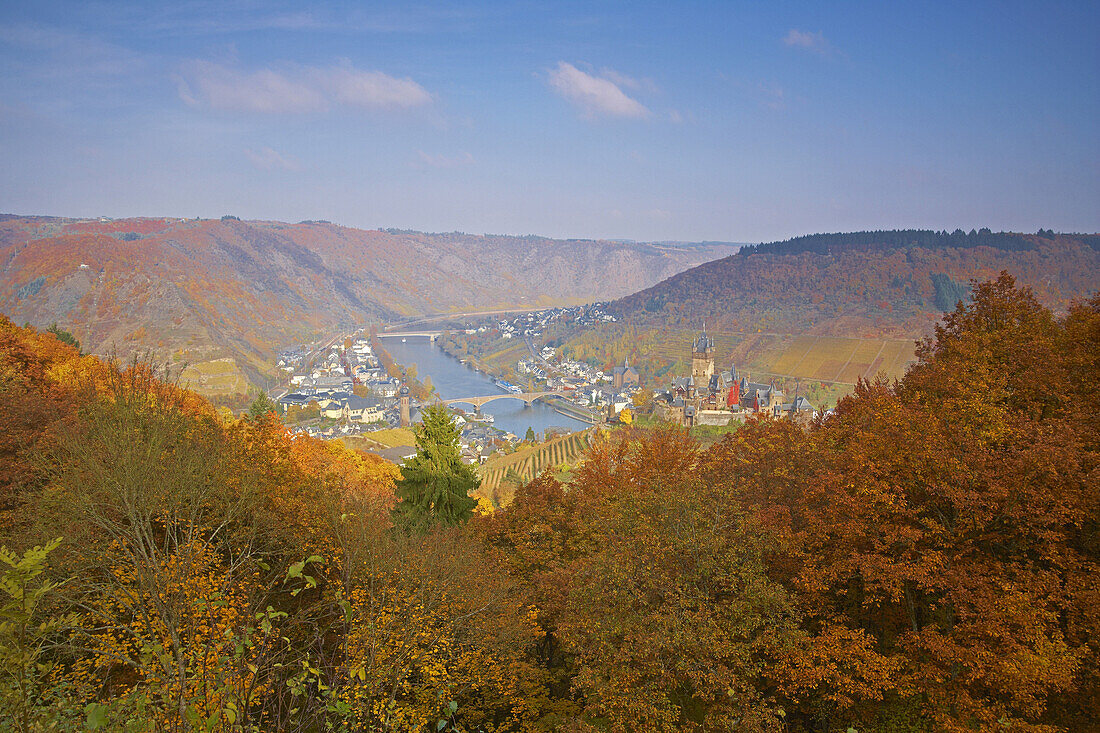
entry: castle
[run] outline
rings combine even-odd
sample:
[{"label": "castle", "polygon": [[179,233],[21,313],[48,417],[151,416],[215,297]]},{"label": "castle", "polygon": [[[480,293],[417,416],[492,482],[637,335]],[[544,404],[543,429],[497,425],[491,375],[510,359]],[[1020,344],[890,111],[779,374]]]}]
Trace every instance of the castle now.
[{"label": "castle", "polygon": [[734,364],[727,370],[715,372],[715,341],[707,332],[704,324],[702,332],[693,339],[691,349],[691,376],[674,379],[669,389],[655,400],[655,411],[665,419],[689,427],[697,425],[727,425],[734,420],[742,420],[749,414],[765,414],[776,418],[787,417],[808,423],[815,411],[805,397],[796,395],[792,400],[786,401],[784,393],[773,384],[752,382],[747,374],[740,377]]}]

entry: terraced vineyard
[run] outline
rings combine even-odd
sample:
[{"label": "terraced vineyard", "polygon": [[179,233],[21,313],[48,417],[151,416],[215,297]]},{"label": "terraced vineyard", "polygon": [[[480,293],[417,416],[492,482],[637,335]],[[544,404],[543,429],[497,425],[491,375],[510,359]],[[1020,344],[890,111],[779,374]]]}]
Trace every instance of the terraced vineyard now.
[{"label": "terraced vineyard", "polygon": [[189,365],[184,369],[180,376],[181,385],[208,397],[227,395],[242,395],[248,392],[249,382],[233,358],[223,358]]},{"label": "terraced vineyard", "polygon": [[487,354],[478,361],[491,373],[500,373],[513,367],[517,360],[530,356],[524,340],[519,339],[504,342],[504,347],[492,353]]},{"label": "terraced vineyard", "polygon": [[511,502],[515,487],[504,480],[513,472],[522,482],[528,482],[546,469],[576,462],[588,448],[592,435],[592,431],[582,431],[559,437],[539,445],[519,449],[515,453],[492,458],[480,467],[481,484],[475,495],[488,499],[497,507],[505,506]]}]

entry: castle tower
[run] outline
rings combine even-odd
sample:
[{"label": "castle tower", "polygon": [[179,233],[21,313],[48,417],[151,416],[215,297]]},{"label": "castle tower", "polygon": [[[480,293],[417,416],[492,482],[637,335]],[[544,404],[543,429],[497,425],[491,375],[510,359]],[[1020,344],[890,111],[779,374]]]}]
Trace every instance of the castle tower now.
[{"label": "castle tower", "polygon": [[714,372],[714,341],[707,335],[704,324],[702,332],[693,342],[692,349],[692,376],[696,384],[705,386],[710,384],[710,379]]},{"label": "castle tower", "polygon": [[407,385],[402,381],[399,391],[399,405],[400,423],[401,427],[407,427],[411,424],[410,411],[410,391]]}]

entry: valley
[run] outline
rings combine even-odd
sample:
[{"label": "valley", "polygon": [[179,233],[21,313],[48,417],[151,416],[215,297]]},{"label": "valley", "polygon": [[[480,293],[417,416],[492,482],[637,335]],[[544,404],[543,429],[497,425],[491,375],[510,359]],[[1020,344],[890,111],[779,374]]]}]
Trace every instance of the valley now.
[{"label": "valley", "polygon": [[0,311],[19,321],[43,327],[55,322],[73,330],[91,353],[128,355],[148,349],[181,365],[231,358],[236,372],[257,387],[272,386],[274,353],[284,345],[310,342],[343,329],[442,313],[544,307],[625,295],[689,267],[737,249],[727,244],[642,243],[463,234],[431,234],[400,230],[360,230],[322,222],[283,222],[164,218],[118,219],[72,219],[3,215],[0,224]]},{"label": "valley", "polygon": [[0,233],[0,733],[1100,733],[1100,102],[1097,0],[948,3],[521,2],[41,0],[0,3]]}]

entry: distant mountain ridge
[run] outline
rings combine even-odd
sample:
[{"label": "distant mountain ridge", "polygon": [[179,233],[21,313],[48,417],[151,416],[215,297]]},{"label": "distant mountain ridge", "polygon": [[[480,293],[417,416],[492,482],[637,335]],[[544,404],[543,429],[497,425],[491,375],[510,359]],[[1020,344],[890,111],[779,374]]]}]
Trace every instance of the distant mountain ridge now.
[{"label": "distant mountain ridge", "polygon": [[1006,269],[1023,285],[1032,287],[1041,303],[1060,311],[1073,300],[1090,296],[1100,285],[1100,234],[1058,234],[1045,229],[1034,235],[980,229],[970,231],[892,230],[810,235],[779,242],[745,246],[730,256],[697,266],[609,305],[614,315],[651,327],[706,323],[712,327],[734,331],[764,331],[814,335],[909,338],[926,335],[942,312],[953,308],[970,279],[989,279]]},{"label": "distant mountain ridge", "polygon": [[598,240],[557,240],[534,236],[488,236],[352,229],[325,222],[285,223],[236,219],[192,220],[173,218],[75,219],[2,215],[0,219],[0,310],[16,321],[43,327],[55,321],[77,334],[88,350],[101,353],[113,346],[123,353],[143,348],[185,353],[190,360],[231,355],[253,370],[264,369],[277,348],[314,337],[338,324],[356,324],[439,312],[563,304],[614,298],[642,289],[679,271],[735,250],[732,246],[627,243]]}]

